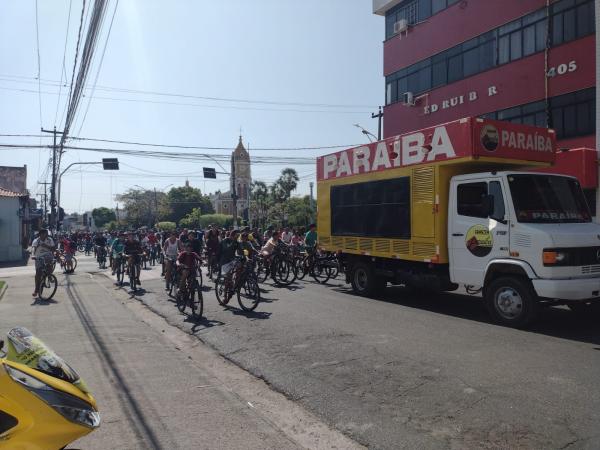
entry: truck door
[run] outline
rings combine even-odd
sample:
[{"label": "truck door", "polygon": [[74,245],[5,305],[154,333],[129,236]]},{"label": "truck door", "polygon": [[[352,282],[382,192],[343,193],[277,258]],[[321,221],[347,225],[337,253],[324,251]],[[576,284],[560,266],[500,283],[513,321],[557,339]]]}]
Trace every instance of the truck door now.
[{"label": "truck door", "polygon": [[450,273],[452,282],[479,287],[483,285],[486,266],[490,260],[509,257],[509,231],[507,209],[504,196],[502,178],[494,178],[463,181],[452,181],[451,187],[453,200],[450,207],[449,216],[448,233],[450,257]]}]

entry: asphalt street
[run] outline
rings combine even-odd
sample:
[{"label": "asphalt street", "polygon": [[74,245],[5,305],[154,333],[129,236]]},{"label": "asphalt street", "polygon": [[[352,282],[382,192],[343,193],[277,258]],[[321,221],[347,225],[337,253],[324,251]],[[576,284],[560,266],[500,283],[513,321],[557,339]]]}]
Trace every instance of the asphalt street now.
[{"label": "asphalt street", "polygon": [[[299,282],[289,288],[276,288],[267,282],[263,287],[264,301],[254,313],[244,313],[234,304],[226,309],[218,305],[210,281],[205,280],[205,318],[198,322],[177,310],[173,301],[165,294],[158,267],[142,273],[142,291],[134,295],[125,288],[115,289],[111,275],[91,266],[78,269],[71,292],[90,310],[95,318],[92,329],[102,332],[110,351],[120,355],[128,346],[137,347],[143,344],[118,340],[121,333],[134,339],[145,332],[118,325],[127,305],[145,305],[174,328],[198,339],[337,429],[369,448],[519,448],[550,449],[569,448],[600,449],[600,330],[597,317],[580,317],[565,309],[555,308],[545,311],[539,323],[526,332],[490,324],[479,300],[454,295],[424,296],[398,288],[388,289],[384,297],[378,300],[355,297],[340,279],[323,286],[309,281]],[[133,379],[129,386],[143,385],[146,394],[173,387],[167,375],[161,376],[147,368],[160,357],[176,358],[176,353],[151,348],[162,344],[144,341],[150,347],[129,360],[123,352],[118,361]],[[33,308],[27,303],[27,311],[34,310],[32,321],[38,329],[51,325],[84,337],[88,326],[73,306],[69,323],[52,324],[46,305]],[[173,417],[173,409],[163,414],[160,401],[141,413],[157,419],[157,432],[176,437],[185,424]],[[90,347],[81,371],[93,383],[96,352]],[[194,415],[199,403],[188,395],[178,398],[179,407]],[[0,303],[0,325],[6,328],[6,311],[3,299]],[[185,361],[164,361],[170,368],[172,363],[185,365]],[[68,350],[75,356],[81,348]],[[109,402],[121,403],[117,395]]]},{"label": "asphalt street", "polygon": [[7,281],[9,288],[0,301],[0,328],[2,335],[16,325],[27,327],[74,366],[90,387],[97,400],[102,417],[102,427],[68,447],[84,449],[240,449],[353,448],[358,446],[279,394],[273,396],[268,386],[225,360],[212,350],[176,329],[170,330],[165,321],[130,299],[124,291],[115,289],[107,278],[92,275],[95,265],[91,258],[79,256],[80,264],[74,275],[57,274],[60,283],[55,298],[49,302],[37,301],[31,298],[33,266],[0,269],[0,279]]}]

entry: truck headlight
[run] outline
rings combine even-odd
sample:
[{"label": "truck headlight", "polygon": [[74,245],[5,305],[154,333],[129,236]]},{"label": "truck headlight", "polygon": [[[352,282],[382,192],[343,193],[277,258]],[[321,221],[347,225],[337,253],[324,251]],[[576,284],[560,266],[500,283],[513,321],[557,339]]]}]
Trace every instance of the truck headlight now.
[{"label": "truck headlight", "polygon": [[44,401],[65,418],[73,422],[92,428],[97,428],[100,424],[100,414],[90,404],[76,397],[58,390],[36,378],[28,374],[7,365],[4,366],[9,376],[16,382],[20,384]]},{"label": "truck headlight", "polygon": [[561,265],[566,263],[568,259],[568,255],[566,252],[557,250],[548,249],[544,249],[542,256],[544,266],[548,266]]}]

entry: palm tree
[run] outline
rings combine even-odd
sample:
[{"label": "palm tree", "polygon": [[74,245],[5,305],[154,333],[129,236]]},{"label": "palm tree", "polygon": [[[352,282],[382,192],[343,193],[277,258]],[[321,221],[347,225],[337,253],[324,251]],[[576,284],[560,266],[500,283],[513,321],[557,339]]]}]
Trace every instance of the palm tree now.
[{"label": "palm tree", "polygon": [[283,169],[279,178],[276,182],[285,193],[285,200],[289,199],[292,191],[296,189],[299,181],[299,177],[295,169],[290,168]]},{"label": "palm tree", "polygon": [[251,199],[255,202],[257,214],[257,218],[260,225],[264,227],[264,223],[266,214],[267,204],[269,193],[266,183],[259,181],[254,181],[251,186]]}]

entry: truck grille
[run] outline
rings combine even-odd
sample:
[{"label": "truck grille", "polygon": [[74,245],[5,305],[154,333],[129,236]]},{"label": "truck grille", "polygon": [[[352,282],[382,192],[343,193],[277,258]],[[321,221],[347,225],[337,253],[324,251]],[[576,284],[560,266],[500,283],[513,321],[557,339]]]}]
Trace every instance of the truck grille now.
[{"label": "truck grille", "polygon": [[581,268],[582,272],[582,274],[600,274],[600,265],[587,265],[589,266],[584,266]]}]

